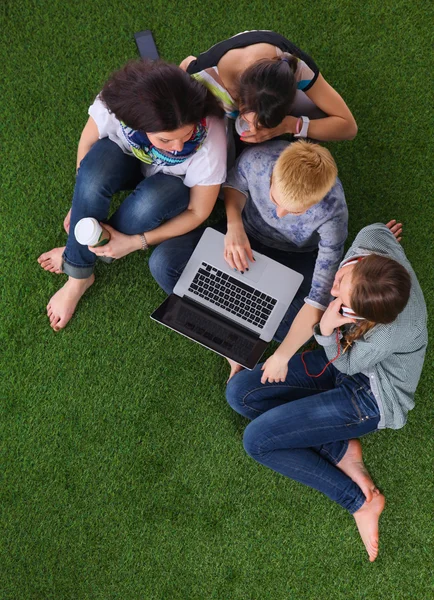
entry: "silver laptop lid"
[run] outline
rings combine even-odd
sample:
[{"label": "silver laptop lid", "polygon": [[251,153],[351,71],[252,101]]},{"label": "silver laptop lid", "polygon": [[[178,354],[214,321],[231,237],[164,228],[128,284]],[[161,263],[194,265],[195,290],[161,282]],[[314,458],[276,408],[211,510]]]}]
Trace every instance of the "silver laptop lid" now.
[{"label": "silver laptop lid", "polygon": [[303,280],[303,276],[289,268],[257,252],[253,253],[256,260],[243,275],[239,272],[233,271],[224,259],[224,235],[211,228],[207,228],[201,238],[174,289],[175,294],[182,297],[186,296],[259,335],[260,339],[267,341],[271,340]]}]

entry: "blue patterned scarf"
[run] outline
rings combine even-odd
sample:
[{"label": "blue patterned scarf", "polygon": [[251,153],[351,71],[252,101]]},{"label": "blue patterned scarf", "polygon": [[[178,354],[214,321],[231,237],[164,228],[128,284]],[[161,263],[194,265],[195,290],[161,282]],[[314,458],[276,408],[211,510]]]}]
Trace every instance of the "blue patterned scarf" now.
[{"label": "blue patterned scarf", "polygon": [[206,120],[202,119],[200,123],[196,125],[189,140],[184,143],[183,149],[179,152],[169,152],[158,148],[151,144],[146,134],[128,127],[124,122],[120,122],[123,134],[133,153],[138,159],[147,164],[170,166],[174,166],[180,164],[189,158],[197,152],[205,140],[207,133]]}]

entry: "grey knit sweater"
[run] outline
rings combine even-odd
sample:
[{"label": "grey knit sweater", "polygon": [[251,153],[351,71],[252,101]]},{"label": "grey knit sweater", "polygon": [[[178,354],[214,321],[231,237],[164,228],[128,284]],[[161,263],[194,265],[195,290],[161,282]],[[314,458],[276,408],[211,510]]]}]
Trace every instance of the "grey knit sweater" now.
[{"label": "grey knit sweater", "polygon": [[[371,389],[375,396],[381,413],[379,428],[399,429],[405,424],[408,411],[414,407],[414,394],[421,375],[427,344],[427,313],[423,294],[415,274],[402,248],[393,235],[384,224],[377,223],[366,227],[360,231],[341,264],[352,258],[373,254],[385,255],[395,260],[405,267],[410,274],[412,286],[408,303],[405,308],[391,324],[379,324],[374,327],[363,337],[355,341],[345,354],[341,354],[333,363],[338,370],[349,375],[363,372],[369,377]],[[330,336],[322,336],[317,325],[314,330],[316,341],[324,347],[327,356],[331,361],[338,352],[335,333]]]}]

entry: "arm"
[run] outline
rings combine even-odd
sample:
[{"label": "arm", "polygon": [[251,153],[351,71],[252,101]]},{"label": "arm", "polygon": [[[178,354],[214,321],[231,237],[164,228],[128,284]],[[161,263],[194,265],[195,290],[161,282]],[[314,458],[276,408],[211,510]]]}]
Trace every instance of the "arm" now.
[{"label": "arm", "polygon": [[273,382],[285,381],[288,369],[288,362],[301,346],[309,340],[312,335],[312,330],[314,326],[320,319],[323,311],[315,307],[305,303],[295,318],[288,333],[279,347],[273,355],[269,357],[262,367],[263,373],[260,383]]},{"label": "arm", "polygon": [[191,55],[187,57],[180,63],[179,67],[183,70],[187,72],[189,64],[193,61],[197,60],[197,57]]},{"label": "arm", "polygon": [[[145,237],[149,246],[153,246],[173,237],[180,236],[193,230],[205,221],[210,215],[215,204],[220,187],[220,185],[201,186],[197,185],[191,188],[189,205],[185,211],[154,229],[145,233]],[[142,245],[140,234],[132,235],[123,234],[104,224],[111,234],[111,239],[109,243],[101,247],[94,248],[88,247],[95,254],[119,259],[129,254],[134,251],[142,249]]]},{"label": "arm", "polygon": [[357,323],[352,319],[343,317],[340,313],[342,302],[338,297],[328,307],[324,313],[320,323],[314,327],[315,340],[323,347],[329,361],[333,361],[334,366],[340,371],[349,375],[365,371],[399,349],[399,340],[393,338],[392,331],[392,325],[380,325],[377,331],[377,340],[370,338],[369,340],[357,339],[344,355],[340,337],[336,338],[337,328],[348,323]]},{"label": "arm", "polygon": [[327,82],[320,73],[320,75],[310,89],[306,91],[306,95],[314,102],[316,106],[329,116],[322,119],[315,119],[310,122],[308,132],[310,138],[316,139],[322,141],[330,141],[349,140],[354,139],[357,133],[357,124],[350,110],[340,95]]},{"label": "arm", "polygon": [[244,272],[248,267],[248,260],[253,262],[254,260],[249,240],[245,231],[242,219],[242,212],[246,202],[246,194],[234,188],[228,187],[224,187],[224,197],[227,219],[227,232],[225,238],[225,259],[232,268]]},{"label": "arm", "polygon": [[83,130],[79,141],[77,153],[77,162],[76,164],[77,172],[79,167],[82,160],[86,155],[99,138],[99,134],[97,126],[93,118],[90,116]]},{"label": "arm", "polygon": [[[320,73],[314,84],[305,93],[315,104],[321,110],[329,116],[319,119],[310,120],[308,131],[309,138],[321,141],[336,141],[353,139],[357,133],[357,125],[351,112],[342,98],[325,80]],[[250,143],[256,143],[285,134],[295,134],[298,118],[288,115],[277,127],[270,129],[262,128],[258,130],[251,128],[251,132],[245,132],[242,136],[243,141]]]},{"label": "arm", "polygon": [[173,237],[179,236],[189,232],[201,225],[210,215],[214,207],[220,189],[220,185],[203,186],[197,185],[191,188],[189,205],[184,212],[161,225],[155,229],[146,233],[146,239],[149,245],[155,245]]},{"label": "arm", "polygon": [[314,325],[320,320],[328,304],[335,274],[342,256],[345,240],[347,236],[347,213],[346,206],[344,203],[342,209],[331,219],[317,229],[320,236],[318,255],[316,259],[311,288],[306,302],[295,318],[287,335],[277,350],[263,365],[264,373],[261,380],[264,384],[268,380],[284,381],[287,373],[288,362],[304,343],[310,339]]}]

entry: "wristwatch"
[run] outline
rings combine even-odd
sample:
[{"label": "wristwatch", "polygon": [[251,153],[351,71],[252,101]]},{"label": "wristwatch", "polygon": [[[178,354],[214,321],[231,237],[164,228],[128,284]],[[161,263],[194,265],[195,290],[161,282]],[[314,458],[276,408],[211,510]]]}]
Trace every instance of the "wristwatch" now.
[{"label": "wristwatch", "polygon": [[310,119],[306,116],[301,116],[300,118],[302,122],[302,125],[301,130],[294,134],[294,137],[299,138],[299,137],[306,138],[307,136]]}]

